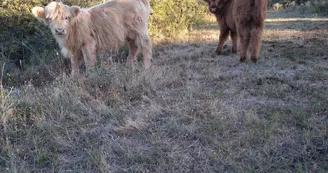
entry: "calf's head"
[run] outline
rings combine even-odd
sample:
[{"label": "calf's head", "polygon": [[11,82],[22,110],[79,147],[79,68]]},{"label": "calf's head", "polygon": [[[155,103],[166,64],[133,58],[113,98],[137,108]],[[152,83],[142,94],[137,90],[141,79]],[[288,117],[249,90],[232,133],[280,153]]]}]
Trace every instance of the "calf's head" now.
[{"label": "calf's head", "polygon": [[211,13],[215,13],[214,14],[219,12],[222,11],[225,4],[226,3],[232,0],[204,0],[208,5],[209,10]]},{"label": "calf's head", "polygon": [[32,12],[33,16],[50,28],[51,31],[54,36],[54,37],[58,38],[65,37],[70,27],[70,23],[73,18],[79,14],[80,8],[76,6],[74,6],[70,7],[60,2],[50,2],[47,6],[43,7],[36,7],[32,8]]}]

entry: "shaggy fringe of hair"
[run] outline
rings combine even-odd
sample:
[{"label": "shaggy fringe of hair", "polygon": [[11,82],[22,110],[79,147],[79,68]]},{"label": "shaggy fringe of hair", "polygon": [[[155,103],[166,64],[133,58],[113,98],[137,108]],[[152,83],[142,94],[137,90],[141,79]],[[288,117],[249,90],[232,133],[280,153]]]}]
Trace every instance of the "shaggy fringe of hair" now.
[{"label": "shaggy fringe of hair", "polygon": [[48,19],[63,18],[64,18],[66,13],[68,12],[68,8],[66,7],[69,7],[61,3],[56,2],[52,2],[48,4],[45,8],[45,14],[48,14],[45,16],[47,20]]}]

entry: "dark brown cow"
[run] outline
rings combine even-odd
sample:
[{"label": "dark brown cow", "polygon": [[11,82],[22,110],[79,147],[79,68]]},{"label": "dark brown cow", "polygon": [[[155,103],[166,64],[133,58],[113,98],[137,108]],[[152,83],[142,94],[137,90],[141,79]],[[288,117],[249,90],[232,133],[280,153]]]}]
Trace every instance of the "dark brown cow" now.
[{"label": "dark brown cow", "polygon": [[260,49],[262,40],[262,33],[264,26],[264,21],[266,17],[267,5],[267,0],[204,0],[208,5],[210,12],[215,15],[220,26],[220,30],[219,43],[216,50],[216,54],[220,54],[223,48],[224,43],[230,34],[232,41],[232,52],[237,54],[237,42],[240,38],[240,61],[245,61],[247,57],[247,51],[249,51],[253,62],[257,62],[259,50]]}]

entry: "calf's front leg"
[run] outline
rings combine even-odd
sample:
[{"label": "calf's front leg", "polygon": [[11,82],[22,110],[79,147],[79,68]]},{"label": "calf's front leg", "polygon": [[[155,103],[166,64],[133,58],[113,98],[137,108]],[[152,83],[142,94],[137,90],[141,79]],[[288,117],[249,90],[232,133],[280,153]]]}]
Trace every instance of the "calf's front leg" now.
[{"label": "calf's front leg", "polygon": [[81,74],[80,70],[81,60],[83,59],[83,55],[81,50],[76,51],[73,55],[72,54],[70,58],[71,60],[71,77],[73,77],[73,78],[80,75]]},{"label": "calf's front leg", "polygon": [[216,50],[216,52],[219,56],[221,54],[224,44],[227,39],[229,35],[229,30],[227,26],[223,25],[222,25],[220,29],[219,43]]},{"label": "calf's front leg", "polygon": [[86,68],[87,73],[88,72],[90,72],[90,70],[94,68],[97,61],[96,56],[96,41],[92,38],[88,38],[82,49],[84,59]]}]

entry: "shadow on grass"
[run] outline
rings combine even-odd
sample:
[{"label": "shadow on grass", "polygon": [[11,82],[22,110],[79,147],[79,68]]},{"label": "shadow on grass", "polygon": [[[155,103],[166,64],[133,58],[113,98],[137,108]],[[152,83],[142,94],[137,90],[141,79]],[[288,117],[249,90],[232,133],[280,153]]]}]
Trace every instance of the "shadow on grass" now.
[{"label": "shadow on grass", "polygon": [[[289,29],[294,30],[303,31],[307,30],[312,31],[323,29],[327,29],[327,26],[328,18],[318,18],[314,19],[308,18],[295,18],[291,17],[293,18],[283,18],[285,19],[277,18],[267,19],[265,23],[265,29],[271,29],[278,30]],[[207,24],[199,27],[195,27],[194,30],[217,30],[219,31],[220,26],[216,23],[209,23]]]}]

